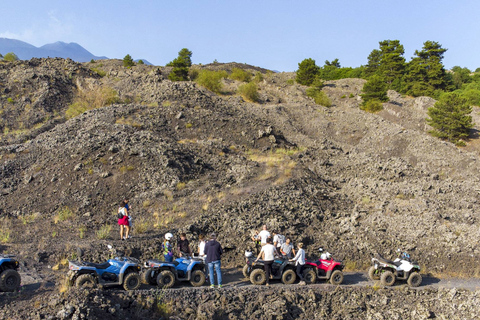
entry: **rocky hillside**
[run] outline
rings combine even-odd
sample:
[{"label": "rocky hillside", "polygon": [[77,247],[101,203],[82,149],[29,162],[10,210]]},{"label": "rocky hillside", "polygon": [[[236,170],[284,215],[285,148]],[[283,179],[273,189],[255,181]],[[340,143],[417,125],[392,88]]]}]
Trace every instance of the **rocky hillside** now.
[{"label": "rocky hillside", "polygon": [[[426,109],[434,103],[433,99],[403,97],[391,91],[384,110],[377,114],[365,113],[358,108],[363,80],[350,79],[328,82],[324,90],[333,102],[331,109],[317,105],[305,95],[305,87],[293,83],[294,73],[275,73],[242,64],[219,64],[196,67],[228,70],[240,66],[253,73],[262,72],[264,79],[259,83],[260,103],[248,103],[234,93],[240,81],[224,80],[225,94],[216,95],[192,82],[171,82],[166,78],[170,69],[143,65],[126,69],[115,59],[82,64],[60,59],[34,59],[0,64],[0,217],[0,251],[18,254],[24,271],[46,280],[56,281],[64,274],[66,259],[75,257],[77,247],[83,248],[87,259],[99,262],[107,257],[104,244],[110,243],[141,259],[159,256],[158,246],[164,233],[185,231],[195,244],[199,234],[215,231],[226,250],[224,265],[232,267],[242,266],[243,252],[251,247],[250,236],[265,223],[307,246],[307,254],[314,257],[320,244],[343,260],[350,269],[364,270],[375,252],[389,256],[398,248],[407,249],[428,273],[479,276],[479,205],[478,174],[480,167],[475,134],[463,150],[429,136],[424,120]],[[114,90],[116,97],[110,105],[83,113],[68,120],[68,110],[78,97],[99,94],[99,87]],[[134,238],[127,242],[119,241],[115,215],[118,202],[126,196],[131,199],[135,221]]]}]

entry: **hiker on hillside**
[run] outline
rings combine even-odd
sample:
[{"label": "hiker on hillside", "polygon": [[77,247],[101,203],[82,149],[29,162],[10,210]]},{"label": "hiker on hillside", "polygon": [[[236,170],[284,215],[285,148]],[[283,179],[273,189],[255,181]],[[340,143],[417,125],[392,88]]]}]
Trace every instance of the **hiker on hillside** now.
[{"label": "hiker on hillside", "polygon": [[274,231],[272,232],[274,236],[273,239],[273,244],[276,248],[278,254],[280,255],[281,247],[285,242],[285,236],[278,233],[278,231]]},{"label": "hiker on hillside", "polygon": [[162,250],[164,257],[165,262],[172,262],[173,260],[173,248],[170,242],[173,237],[174,236],[170,233],[166,233],[164,237],[165,238],[162,245]]},{"label": "hiker on hillside", "polygon": [[128,213],[129,230],[129,234],[127,238],[127,239],[131,238],[131,234],[133,229],[133,218],[131,214],[131,207],[129,204],[129,200],[130,199],[126,198],[122,201],[124,202],[124,206]]},{"label": "hiker on hillside", "polygon": [[255,261],[256,262],[263,256],[264,268],[266,276],[266,285],[269,286],[270,275],[276,252],[276,249],[271,238],[267,238],[267,244],[265,244],[262,248],[260,253]]},{"label": "hiker on hillside", "polygon": [[219,242],[216,240],[217,236],[214,232],[210,236],[210,240],[206,243],[205,248],[206,259],[205,262],[207,263],[209,271],[210,288],[214,288],[214,268],[217,275],[217,280],[218,288],[222,288],[221,262],[221,256],[223,252],[222,248]]},{"label": "hiker on hillside", "polygon": [[298,245],[298,249],[297,253],[293,259],[290,259],[290,261],[295,261],[296,268],[296,272],[301,281],[300,280],[299,285],[304,285],[306,284],[304,280],[303,271],[305,263],[305,252],[303,248],[303,243],[299,243]]},{"label": "hiker on hillside", "polygon": [[181,233],[180,235],[180,239],[177,244],[177,249],[181,258],[182,257],[185,255],[190,256],[192,256],[192,252],[189,246],[189,242],[186,238],[186,234],[185,233]]},{"label": "hiker on hillside", "polygon": [[[128,218],[129,220],[129,215],[128,210],[125,206],[125,202],[122,200],[117,211],[119,219],[118,218],[118,223],[120,226],[120,236],[121,240],[125,240],[129,238],[129,234],[130,228]],[[125,236],[124,233],[124,229],[125,231]]]},{"label": "hiker on hillside", "polygon": [[280,254],[285,258],[291,259],[295,254],[294,246],[291,243],[291,242],[290,238],[287,238],[285,243],[281,246],[280,250]]}]

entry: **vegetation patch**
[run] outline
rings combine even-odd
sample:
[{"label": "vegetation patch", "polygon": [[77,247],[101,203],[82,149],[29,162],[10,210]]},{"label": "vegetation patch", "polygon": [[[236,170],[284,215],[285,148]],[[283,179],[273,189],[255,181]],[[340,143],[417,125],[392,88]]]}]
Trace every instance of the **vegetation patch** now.
[{"label": "vegetation patch", "polygon": [[116,103],[120,103],[121,101],[118,95],[117,91],[109,87],[102,86],[91,89],[78,89],[71,105],[69,105],[65,113],[66,118],[70,119],[79,115],[86,111],[99,108],[110,105]]}]

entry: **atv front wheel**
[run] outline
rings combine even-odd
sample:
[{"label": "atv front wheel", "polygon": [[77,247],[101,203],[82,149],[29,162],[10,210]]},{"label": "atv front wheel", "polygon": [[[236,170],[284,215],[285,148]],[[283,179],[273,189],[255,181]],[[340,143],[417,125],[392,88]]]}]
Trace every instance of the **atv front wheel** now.
[{"label": "atv front wheel", "polygon": [[172,288],[175,283],[175,276],[171,271],[167,270],[163,271],[157,276],[157,285],[162,288]]},{"label": "atv front wheel", "polygon": [[126,290],[136,290],[140,287],[141,283],[141,279],[139,274],[136,272],[132,272],[128,274],[127,274],[125,278],[124,277],[123,288]]},{"label": "atv front wheel", "polygon": [[263,269],[255,269],[251,272],[250,276],[250,280],[252,284],[257,285],[263,285],[266,281],[266,275]]},{"label": "atv front wheel", "polygon": [[295,282],[296,278],[296,274],[294,270],[290,269],[286,271],[285,271],[282,276],[282,279],[281,279],[284,284],[292,284]]},{"label": "atv front wheel", "polygon": [[330,283],[334,285],[338,285],[342,283],[344,278],[342,271],[338,270],[335,270],[331,275],[330,279]]},{"label": "atv front wheel", "polygon": [[417,287],[421,285],[422,280],[422,276],[417,272],[412,272],[414,273],[411,273],[407,281],[407,284],[411,287]]},{"label": "atv front wheel", "polygon": [[198,287],[202,286],[205,282],[206,281],[206,277],[204,272],[200,270],[197,270],[193,271],[191,276],[191,280],[190,282],[192,286],[197,287]]},{"label": "atv front wheel", "polygon": [[93,288],[96,286],[96,280],[94,276],[90,274],[80,274],[75,281],[75,285],[78,287]]},{"label": "atv front wheel", "polygon": [[0,276],[0,291],[8,292],[12,292],[19,288],[21,280],[19,273],[16,270],[12,269],[6,269]]},{"label": "atv front wheel", "polygon": [[307,268],[303,273],[304,279],[307,284],[311,284],[315,283],[317,279],[317,275],[315,270],[312,268]]},{"label": "atv front wheel", "polygon": [[387,271],[383,272],[380,278],[381,284],[385,286],[390,286],[394,285],[395,281],[395,275],[390,271]]},{"label": "atv front wheel", "polygon": [[378,274],[376,267],[372,266],[369,268],[368,275],[370,279],[376,281],[374,280],[379,280],[380,278],[379,272]]},{"label": "atv front wheel", "polygon": [[152,275],[153,272],[152,269],[147,269],[140,274],[141,280],[141,281],[143,284],[154,285],[156,284],[156,280]]},{"label": "atv front wheel", "polygon": [[248,269],[249,267],[247,263],[243,268],[242,271],[244,277],[247,278],[249,277],[248,273]]}]

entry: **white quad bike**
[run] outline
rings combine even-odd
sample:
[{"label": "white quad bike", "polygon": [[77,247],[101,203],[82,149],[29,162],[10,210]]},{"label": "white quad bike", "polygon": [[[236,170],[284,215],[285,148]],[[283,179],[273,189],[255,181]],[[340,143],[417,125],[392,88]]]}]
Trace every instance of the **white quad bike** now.
[{"label": "white quad bike", "polygon": [[[377,254],[372,260],[372,265],[369,270],[368,274],[370,279],[375,280],[380,280],[381,284],[385,286],[393,286],[396,280],[406,280],[408,285],[411,287],[417,287],[421,285],[422,277],[420,274],[420,266],[415,262],[411,261],[409,253],[403,252],[400,256],[393,261],[384,258]],[[397,252],[401,252],[399,248]]]}]

